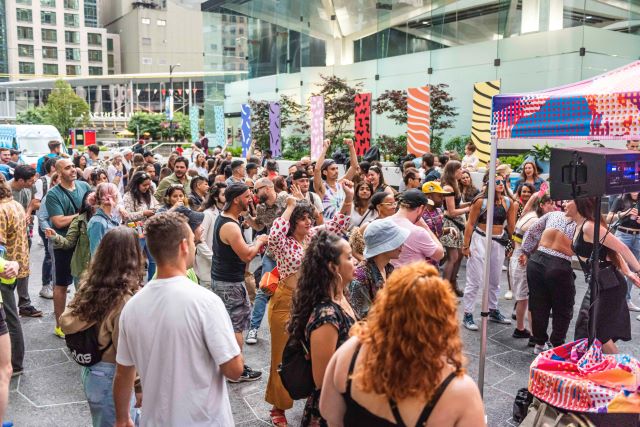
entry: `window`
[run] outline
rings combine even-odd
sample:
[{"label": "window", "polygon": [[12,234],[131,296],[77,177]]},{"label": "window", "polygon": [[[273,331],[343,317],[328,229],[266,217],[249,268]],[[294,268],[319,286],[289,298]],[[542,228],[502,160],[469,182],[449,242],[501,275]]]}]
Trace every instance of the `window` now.
[{"label": "window", "polygon": [[56,4],[56,0],[40,0],[40,3],[42,7],[51,7],[55,8]]},{"label": "window", "polygon": [[80,33],[75,31],[65,31],[65,42],[69,44],[80,44]]},{"label": "window", "polygon": [[79,15],[77,14],[69,13],[65,13],[64,16],[64,25],[68,27],[79,27],[80,20],[79,19]]},{"label": "window", "polygon": [[55,25],[56,23],[56,13],[52,11],[41,11],[41,22],[42,24],[51,25]]},{"label": "window", "polygon": [[32,1],[30,0],[16,0],[16,1],[17,4],[30,5],[28,6],[32,5]]},{"label": "window", "polygon": [[98,11],[97,0],[84,0],[84,23],[86,27],[97,28],[98,26]]},{"label": "window", "polygon": [[149,18],[141,18],[141,23],[147,25],[149,25],[151,21]]},{"label": "window", "polygon": [[142,40],[142,45],[146,46],[150,46],[151,44],[151,38],[147,37],[143,37]]},{"label": "window", "polygon": [[33,58],[34,56],[34,47],[31,45],[18,44],[18,52],[20,57],[29,57]]},{"label": "window", "polygon": [[112,54],[108,54],[108,61],[107,61],[109,69],[114,67],[114,60],[115,62],[114,55]]},{"label": "window", "polygon": [[102,75],[103,73],[103,67],[89,66],[89,75]]},{"label": "window", "polygon": [[107,49],[109,52],[113,52],[114,48],[113,38],[108,38],[107,41]]},{"label": "window", "polygon": [[35,67],[33,62],[19,62],[19,73],[22,74],[35,74]]},{"label": "window", "polygon": [[44,42],[56,42],[57,40],[57,31],[53,29],[43,29],[41,30],[42,40]]},{"label": "window", "polygon": [[78,0],[64,0],[64,8],[67,9],[74,10],[78,10]]},{"label": "window", "polygon": [[65,50],[65,54],[66,60],[76,61],[80,61],[81,59],[80,49],[78,48],[66,48]]},{"label": "window", "polygon": [[141,60],[142,65],[152,65],[152,58],[144,57],[142,57]]},{"label": "window", "polygon": [[33,29],[29,27],[19,27],[21,26],[17,27],[18,39],[23,40],[33,40]]},{"label": "window", "polygon": [[17,17],[17,21],[22,22],[32,22],[32,12],[30,9],[26,9],[18,8],[16,11]]},{"label": "window", "polygon": [[90,62],[102,62],[102,51],[100,50],[89,50],[88,53],[88,57]]},{"label": "window", "polygon": [[102,45],[102,35],[100,34],[92,33],[88,33],[87,36],[89,45],[100,46]]},{"label": "window", "polygon": [[56,59],[56,61],[58,57],[57,52],[57,48],[55,47],[47,46],[43,46],[42,49],[42,58],[45,59]]},{"label": "window", "polygon": [[50,75],[57,76],[58,74],[58,65],[56,64],[43,64],[43,74],[46,75]]},{"label": "window", "polygon": [[157,25],[160,26],[166,26],[166,20],[164,20],[158,19],[157,21]]},{"label": "window", "polygon": [[67,65],[66,68],[66,74],[69,75],[79,75],[80,73],[80,65]]}]

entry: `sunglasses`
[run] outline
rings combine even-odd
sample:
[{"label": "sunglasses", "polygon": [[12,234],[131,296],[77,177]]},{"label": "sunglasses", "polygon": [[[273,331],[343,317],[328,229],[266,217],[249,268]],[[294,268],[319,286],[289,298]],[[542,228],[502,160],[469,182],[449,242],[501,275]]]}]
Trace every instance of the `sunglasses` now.
[{"label": "sunglasses", "polygon": [[495,183],[497,185],[504,185],[504,180],[496,180]]},{"label": "sunglasses", "polygon": [[182,189],[185,187],[181,184],[172,184],[171,183],[170,188],[178,188]]}]

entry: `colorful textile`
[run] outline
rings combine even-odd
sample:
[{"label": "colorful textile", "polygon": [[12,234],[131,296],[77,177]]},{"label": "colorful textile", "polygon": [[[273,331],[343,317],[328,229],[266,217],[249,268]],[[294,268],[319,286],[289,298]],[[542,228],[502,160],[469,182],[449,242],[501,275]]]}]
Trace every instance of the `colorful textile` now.
[{"label": "colorful textile", "polygon": [[471,139],[477,149],[476,154],[479,160],[479,166],[486,165],[490,158],[491,130],[491,118],[492,98],[500,93],[501,80],[495,80],[494,81],[480,82],[474,84],[472,120]]},{"label": "colorful textile", "polygon": [[407,147],[408,153],[413,154],[419,157],[430,151],[430,137],[431,133],[430,122],[430,86],[423,86],[425,87],[408,88],[407,107],[407,113],[408,117],[407,126]]},{"label": "colorful textile", "polygon": [[311,158],[314,160],[318,159],[323,149],[324,133],[324,123],[325,109],[323,96],[312,96],[310,100],[311,107],[310,108],[311,119],[310,123],[311,129],[310,128],[311,146]]},{"label": "colorful textile", "polygon": [[572,411],[598,413],[611,413],[615,412],[640,413],[640,396],[637,391],[640,384],[640,362],[626,354],[602,354],[602,344],[596,339],[590,348],[587,339],[581,339],[541,353],[533,362],[530,369],[529,390],[533,395],[555,407]]},{"label": "colorful textile", "polygon": [[640,60],[630,64],[593,78],[572,84],[536,93],[508,95],[498,95],[493,98],[493,106],[491,130],[493,138],[562,138],[583,139],[587,138],[628,139],[640,138]]},{"label": "colorful textile", "polygon": [[275,102],[269,102],[269,126],[270,148],[273,157],[281,157],[281,122],[280,118],[281,114],[281,107],[279,103]]},{"label": "colorful textile", "polygon": [[371,107],[372,93],[359,93],[355,95],[355,148],[358,156],[362,156],[370,149],[371,129]]}]

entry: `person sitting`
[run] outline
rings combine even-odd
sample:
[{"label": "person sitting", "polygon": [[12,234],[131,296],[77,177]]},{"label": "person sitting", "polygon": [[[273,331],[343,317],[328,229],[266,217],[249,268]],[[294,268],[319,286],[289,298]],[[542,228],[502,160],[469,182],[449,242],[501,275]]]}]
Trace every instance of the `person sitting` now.
[{"label": "person sitting", "polygon": [[477,149],[475,145],[471,141],[465,145],[465,155],[462,160],[462,168],[468,171],[476,171],[479,164],[479,160],[475,153]]}]

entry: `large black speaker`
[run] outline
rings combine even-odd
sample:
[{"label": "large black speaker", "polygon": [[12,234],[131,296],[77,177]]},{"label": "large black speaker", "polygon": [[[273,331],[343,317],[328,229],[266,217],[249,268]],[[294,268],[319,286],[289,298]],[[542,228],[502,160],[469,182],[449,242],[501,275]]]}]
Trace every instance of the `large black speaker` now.
[{"label": "large black speaker", "polygon": [[551,198],[555,200],[565,200],[583,197],[594,197],[640,191],[640,152],[618,149],[586,147],[582,148],[552,148],[551,152],[550,181]]}]

